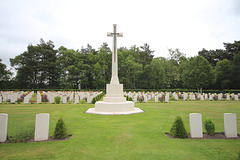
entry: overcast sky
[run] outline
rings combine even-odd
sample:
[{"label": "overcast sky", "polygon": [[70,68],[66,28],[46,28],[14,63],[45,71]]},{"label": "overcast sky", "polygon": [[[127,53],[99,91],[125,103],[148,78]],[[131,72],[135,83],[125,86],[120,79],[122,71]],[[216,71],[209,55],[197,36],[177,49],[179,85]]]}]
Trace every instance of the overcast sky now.
[{"label": "overcast sky", "polygon": [[161,56],[168,57],[168,48],[178,48],[181,52],[185,53],[187,57],[194,56],[203,48],[209,49],[223,49],[223,42],[228,42],[232,43],[236,40],[240,40],[240,0],[142,0],[123,0],[119,1],[109,0],[0,0],[0,57],[5,64],[9,65],[9,58],[13,58],[27,50],[27,47],[30,43],[34,45],[39,44],[41,37],[46,41],[52,40],[56,47],[64,46],[70,49],[79,49],[83,46],[86,47],[88,43],[96,49],[100,47],[103,42],[107,42],[111,48],[113,39],[107,36],[107,32],[112,32],[113,28],[113,24],[118,24],[117,28],[118,32],[123,32],[123,37],[118,39],[118,46],[129,47],[133,45],[141,46],[145,43],[149,44],[151,49],[155,51],[155,57]]}]

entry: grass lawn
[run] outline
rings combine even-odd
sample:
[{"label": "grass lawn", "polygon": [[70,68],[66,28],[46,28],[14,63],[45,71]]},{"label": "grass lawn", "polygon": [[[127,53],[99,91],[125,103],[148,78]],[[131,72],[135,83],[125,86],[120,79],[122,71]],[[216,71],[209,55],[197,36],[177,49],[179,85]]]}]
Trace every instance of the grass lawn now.
[{"label": "grass lawn", "polygon": [[134,107],[138,107],[146,111],[144,113],[129,115],[119,115],[107,116],[87,114],[83,113],[89,108],[94,108],[93,104],[61,104],[57,105],[53,104],[0,104],[0,113],[7,113],[9,117],[8,128],[8,135],[13,134],[15,126],[32,123],[34,124],[36,113],[50,113],[50,135],[53,135],[54,129],[57,121],[61,116],[66,124],[69,133],[74,135],[67,141],[56,141],[42,142],[22,143],[0,144],[0,159],[44,159],[42,160],[51,159],[87,159],[97,159],[110,160],[115,159],[124,160],[128,159],[133,160],[148,159],[175,159],[187,159],[191,160],[195,159],[206,160],[237,159],[240,148],[240,140],[224,139],[220,140],[206,139],[170,139],[163,133],[169,132],[172,124],[176,116],[181,116],[184,122],[187,132],[189,132],[189,113],[201,113],[203,117],[203,121],[209,118],[213,121],[217,132],[224,132],[224,124],[223,113],[237,113],[237,119],[238,133],[240,133],[240,102],[214,101],[176,101],[168,103],[137,103]]}]

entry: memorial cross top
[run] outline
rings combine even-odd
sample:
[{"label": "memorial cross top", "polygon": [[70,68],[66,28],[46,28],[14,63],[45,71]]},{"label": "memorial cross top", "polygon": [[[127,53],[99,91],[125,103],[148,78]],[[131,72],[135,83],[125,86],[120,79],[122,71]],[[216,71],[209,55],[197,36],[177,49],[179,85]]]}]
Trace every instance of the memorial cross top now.
[{"label": "memorial cross top", "polygon": [[117,37],[122,37],[123,35],[123,33],[117,33],[117,28],[116,30],[117,25],[115,24],[113,24],[113,33],[109,32],[108,31],[107,36],[112,37],[113,37],[113,44],[112,59],[112,75],[111,82],[109,83],[114,84],[119,84],[118,75],[118,68],[117,53]]},{"label": "memorial cross top", "polygon": [[108,31],[107,36],[112,37],[113,37],[113,50],[114,62],[116,62],[117,54],[116,56],[117,50],[117,37],[123,37],[123,33],[117,33],[117,29],[116,28],[117,24],[114,24],[113,27],[113,33],[109,32]]}]

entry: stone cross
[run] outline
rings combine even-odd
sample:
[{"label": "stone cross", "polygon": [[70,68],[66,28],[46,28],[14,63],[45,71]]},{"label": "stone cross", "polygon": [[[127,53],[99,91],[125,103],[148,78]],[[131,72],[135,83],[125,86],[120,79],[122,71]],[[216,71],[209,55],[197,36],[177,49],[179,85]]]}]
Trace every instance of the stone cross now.
[{"label": "stone cross", "polygon": [[117,52],[117,37],[121,37],[124,35],[121,33],[117,33],[117,28],[116,30],[117,24],[113,24],[113,33],[108,32],[107,34],[108,35],[106,36],[113,37],[113,42],[112,57],[112,75],[110,84],[119,84],[118,73],[118,67]]}]

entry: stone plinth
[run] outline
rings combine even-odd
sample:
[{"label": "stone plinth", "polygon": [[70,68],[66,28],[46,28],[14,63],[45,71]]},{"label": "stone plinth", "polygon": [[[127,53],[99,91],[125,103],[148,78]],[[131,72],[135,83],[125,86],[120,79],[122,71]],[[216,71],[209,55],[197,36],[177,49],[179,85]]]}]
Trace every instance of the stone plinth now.
[{"label": "stone plinth", "polygon": [[0,142],[5,142],[7,138],[7,130],[8,118],[8,114],[0,114]]},{"label": "stone plinth", "polygon": [[106,97],[103,98],[103,101],[106,102],[126,102],[126,98],[123,95],[123,84],[107,84],[106,87]]},{"label": "stone plinth", "polygon": [[34,140],[37,141],[41,141],[48,140],[49,134],[49,122],[50,114],[46,113],[41,113],[36,115],[35,128],[35,135]]},{"label": "stone plinth", "polygon": [[95,111],[104,112],[118,112],[133,111],[134,109],[134,102],[130,101],[122,102],[109,102],[99,101],[95,103]]},{"label": "stone plinth", "polygon": [[[127,101],[125,102],[113,103],[109,103],[101,101],[99,101],[95,103],[95,108],[90,108],[85,112],[91,114],[108,115],[127,115],[132,114],[145,112],[139,108],[135,108],[134,106],[134,102]],[[97,111],[96,109],[97,107]],[[129,110],[130,109],[132,110]]]}]

